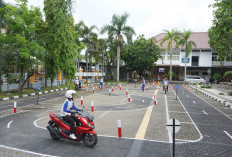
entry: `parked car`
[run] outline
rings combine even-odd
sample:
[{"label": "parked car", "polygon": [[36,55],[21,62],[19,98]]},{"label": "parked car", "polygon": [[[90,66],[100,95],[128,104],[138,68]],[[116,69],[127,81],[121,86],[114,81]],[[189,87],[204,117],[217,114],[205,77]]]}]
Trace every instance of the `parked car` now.
[{"label": "parked car", "polygon": [[205,83],[205,80],[199,76],[191,75],[187,75],[185,81],[190,83],[194,83],[198,82],[198,84]]}]

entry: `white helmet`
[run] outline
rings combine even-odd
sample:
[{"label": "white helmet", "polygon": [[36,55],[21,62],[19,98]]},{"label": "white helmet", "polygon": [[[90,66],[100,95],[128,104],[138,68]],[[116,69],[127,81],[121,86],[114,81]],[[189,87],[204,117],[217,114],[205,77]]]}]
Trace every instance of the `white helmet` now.
[{"label": "white helmet", "polygon": [[72,98],[72,94],[76,93],[76,91],[72,90],[68,90],[67,92],[66,90],[65,96],[68,98]]}]

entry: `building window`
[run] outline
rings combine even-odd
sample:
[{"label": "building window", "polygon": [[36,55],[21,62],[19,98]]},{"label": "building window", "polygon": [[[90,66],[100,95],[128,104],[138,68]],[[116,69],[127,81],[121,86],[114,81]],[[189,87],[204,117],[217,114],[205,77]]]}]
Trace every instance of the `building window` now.
[{"label": "building window", "polygon": [[211,50],[209,49],[205,49],[207,50],[201,50],[201,52],[211,52]]},{"label": "building window", "polygon": [[192,52],[200,52],[200,50],[192,50]]},{"label": "building window", "polygon": [[214,52],[212,54],[212,61],[217,61],[218,59],[218,53]]}]

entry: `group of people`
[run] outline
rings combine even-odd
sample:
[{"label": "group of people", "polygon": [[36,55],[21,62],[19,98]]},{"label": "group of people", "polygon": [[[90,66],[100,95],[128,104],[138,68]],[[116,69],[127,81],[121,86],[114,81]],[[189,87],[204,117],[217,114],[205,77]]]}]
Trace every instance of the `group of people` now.
[{"label": "group of people", "polygon": [[[167,78],[166,78],[162,81],[163,85],[163,92],[165,88],[166,85],[167,89],[168,92],[168,88],[169,82]],[[142,80],[143,78],[142,83],[142,91],[144,91],[145,85],[145,78],[143,76]]]}]

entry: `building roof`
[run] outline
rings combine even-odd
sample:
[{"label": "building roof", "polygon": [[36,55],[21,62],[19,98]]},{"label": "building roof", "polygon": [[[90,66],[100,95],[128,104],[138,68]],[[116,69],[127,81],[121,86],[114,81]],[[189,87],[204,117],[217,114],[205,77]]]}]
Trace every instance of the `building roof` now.
[{"label": "building roof", "polygon": [[[192,32],[192,33],[189,39],[190,40],[194,41],[196,43],[196,47],[193,47],[193,49],[211,49],[208,43],[209,39],[208,34],[208,32]],[[157,35],[153,38],[157,38],[155,39],[157,40],[156,45],[159,45],[160,47],[160,44],[165,36],[166,36],[166,33],[161,33]],[[162,46],[161,48],[166,49],[167,49],[167,47],[168,41],[165,41]],[[175,43],[173,43],[173,48],[175,48]],[[183,49],[181,45],[179,48],[182,49]]]}]

